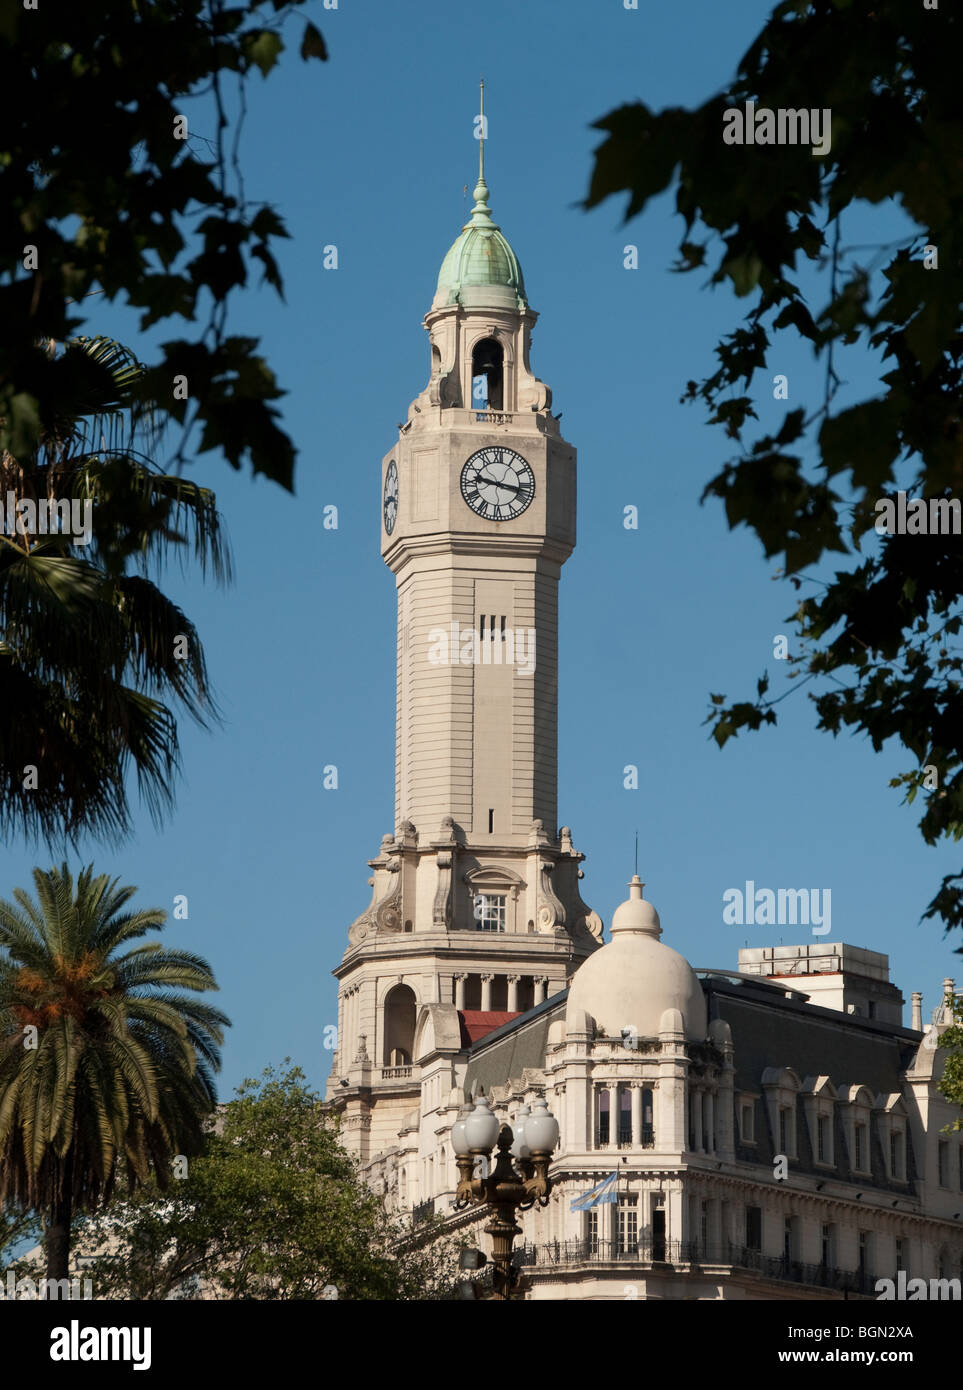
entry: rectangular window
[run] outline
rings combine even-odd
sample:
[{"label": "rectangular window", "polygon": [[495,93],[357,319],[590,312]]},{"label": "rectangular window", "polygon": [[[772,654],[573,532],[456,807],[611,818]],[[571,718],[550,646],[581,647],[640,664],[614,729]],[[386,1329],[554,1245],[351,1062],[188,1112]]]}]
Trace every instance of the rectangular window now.
[{"label": "rectangular window", "polygon": [[503,932],[506,930],[506,895],[479,894],[474,897],[474,913],[477,931]]},{"label": "rectangular window", "polygon": [[701,1250],[704,1255],[708,1250],[709,1220],[708,1201],[702,1201],[700,1205],[700,1232]]},{"label": "rectangular window", "polygon": [[586,1214],[586,1239],[590,1253],[594,1254],[598,1252],[599,1238],[599,1208],[592,1208]]},{"label": "rectangular window", "polygon": [[779,1109],[779,1136],[780,1152],[788,1156],[790,1154],[792,1133],[791,1128],[791,1110],[784,1106]]},{"label": "rectangular window", "polygon": [[618,1141],[620,1147],[631,1147],[632,1133],[632,1120],[631,1107],[633,1095],[631,1089],[624,1089],[620,1094],[619,1126]]},{"label": "rectangular window", "polygon": [[824,1162],[828,1160],[827,1137],[827,1119],[824,1115],[817,1116],[817,1156],[819,1160]]},{"label": "rectangular window", "polygon": [[821,1262],[823,1266],[827,1268],[832,1267],[833,1263],[833,1229],[831,1225],[823,1224],[821,1230]]},{"label": "rectangular window", "polygon": [[895,1130],[890,1133],[890,1174],[893,1179],[903,1179],[903,1165],[902,1161],[903,1155],[902,1143],[903,1139],[902,1131]]},{"label": "rectangular window", "polygon": [[619,1198],[618,1217],[618,1230],[619,1254],[635,1253],[638,1247],[637,1202],[637,1196],[630,1195]]},{"label": "rectangular window", "polygon": [[856,1170],[864,1171],[864,1160],[866,1152],[866,1128],[865,1124],[856,1124],[854,1132],[855,1138],[854,1151],[854,1166]]},{"label": "rectangular window", "polygon": [[603,1093],[606,1104],[606,1108],[600,1109],[599,1116],[599,1145],[605,1145],[609,1143],[610,1127],[609,1122],[610,1118],[607,1106],[607,1093]]},{"label": "rectangular window", "polygon": [[949,1187],[948,1170],[948,1143],[943,1140],[938,1140],[938,1182],[941,1187]]},{"label": "rectangular window", "polygon": [[747,1249],[758,1251],[762,1249],[762,1208],[757,1206],[747,1206],[745,1210],[745,1244]]},{"label": "rectangular window", "polygon": [[870,1264],[869,1258],[870,1235],[867,1231],[859,1231],[859,1263],[858,1267],[861,1275],[866,1275],[869,1271]]},{"label": "rectangular window", "polygon": [[741,1137],[744,1142],[754,1142],[754,1105],[751,1103],[743,1103],[741,1106]]},{"label": "rectangular window", "polygon": [[905,1241],[901,1238],[895,1239],[895,1267],[897,1272],[906,1268],[905,1263]]},{"label": "rectangular window", "polygon": [[[654,1143],[653,1102],[653,1089],[645,1086],[642,1090],[642,1132],[641,1139],[643,1147],[651,1147]],[[960,1153],[963,1154],[963,1148]],[[963,1164],[963,1158],[960,1163]]]},{"label": "rectangular window", "polygon": [[785,1260],[790,1262],[794,1257],[794,1225],[792,1216],[787,1216],[784,1220],[784,1242],[783,1255]]}]

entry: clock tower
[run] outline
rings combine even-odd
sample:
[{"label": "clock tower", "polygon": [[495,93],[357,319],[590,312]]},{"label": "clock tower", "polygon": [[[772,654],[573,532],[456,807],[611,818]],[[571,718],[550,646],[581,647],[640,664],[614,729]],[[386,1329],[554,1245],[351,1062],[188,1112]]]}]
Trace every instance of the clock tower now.
[{"label": "clock tower", "polygon": [[419,1061],[429,1031],[434,1055],[450,1053],[451,1088],[470,1042],[563,989],[576,966],[601,944],[602,923],[580,897],[581,861],[567,826],[557,827],[557,666],[558,590],[561,568],[576,543],[576,452],[562,437],[549,388],[532,373],[528,357],[536,314],[529,305],[517,257],[491,215],[482,141],[471,217],[444,258],[426,324],[430,345],[430,378],[382,462],[381,552],[398,586],[395,825],[371,864],[372,903],[349,929],[347,950],[339,968],[339,1033],[328,1095],[344,1113],[343,1138],[363,1162],[387,1149],[423,1083]]}]

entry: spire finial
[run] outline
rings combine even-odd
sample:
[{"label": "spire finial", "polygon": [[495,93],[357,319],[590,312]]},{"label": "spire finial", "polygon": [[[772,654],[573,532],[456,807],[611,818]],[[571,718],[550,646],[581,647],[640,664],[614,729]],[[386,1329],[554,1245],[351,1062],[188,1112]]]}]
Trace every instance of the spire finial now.
[{"label": "spire finial", "polygon": [[470,223],[475,226],[490,229],[497,229],[491,218],[488,202],[489,193],[484,174],[485,117],[484,112],[484,82],[483,77],[480,81],[480,108],[478,137],[479,141],[479,172],[478,181],[474,190],[474,205],[472,209]]},{"label": "spire finial", "polygon": [[638,877],[638,830],[635,831],[635,848],[634,871],[635,876]]}]

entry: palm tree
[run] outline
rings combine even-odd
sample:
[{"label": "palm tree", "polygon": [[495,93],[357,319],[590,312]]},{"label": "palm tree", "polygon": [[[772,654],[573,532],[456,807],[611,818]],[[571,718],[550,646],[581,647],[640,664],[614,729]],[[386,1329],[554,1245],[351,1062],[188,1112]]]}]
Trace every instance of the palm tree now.
[{"label": "palm tree", "polygon": [[21,888],[14,891],[15,904],[0,899],[0,1206],[37,1210],[46,1222],[47,1278],[67,1279],[72,1215],[107,1203],[120,1177],[131,1194],[153,1174],[162,1190],[168,1186],[173,1155],[199,1153],[205,1119],[216,1105],[213,1075],[219,1068],[225,1014],[177,991],[217,989],[209,964],[199,957],[153,941],[122,952],[127,943],[164,924],[163,910],[121,911],[137,890],[84,868],[75,883],[65,863],[60,870],[33,871],[37,903]]},{"label": "palm tree", "polygon": [[[218,716],[196,627],[149,576],[152,568],[192,546],[195,558],[219,580],[229,580],[231,567],[213,492],[155,465],[159,437],[145,392],[145,370],[126,349],[110,339],[76,339],[58,357],[57,417],[35,451],[21,457],[0,453],[0,801],[0,832],[76,843],[81,831],[117,843],[132,826],[125,782],[132,769],[155,823],[171,805],[179,758],[174,701],[202,725]],[[57,528],[72,508],[91,523],[89,536]]]}]

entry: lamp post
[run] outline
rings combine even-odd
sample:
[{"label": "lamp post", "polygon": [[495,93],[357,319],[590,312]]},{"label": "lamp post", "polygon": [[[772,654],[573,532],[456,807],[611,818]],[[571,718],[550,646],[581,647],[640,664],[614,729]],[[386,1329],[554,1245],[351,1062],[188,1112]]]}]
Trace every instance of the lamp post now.
[{"label": "lamp post", "polygon": [[[470,1115],[452,1127],[451,1140],[459,1173],[455,1204],[458,1210],[473,1204],[488,1204],[492,1216],[484,1229],[492,1238],[493,1260],[493,1300],[509,1300],[512,1286],[511,1259],[514,1236],[522,1232],[515,1220],[516,1212],[537,1205],[546,1208],[553,1185],[547,1171],[559,1137],[559,1127],[544,1098],[534,1101],[531,1112],[522,1114],[516,1122],[516,1133],[506,1124],[500,1125],[485,1096],[478,1098]],[[498,1151],[495,1167],[486,1178],[473,1177],[476,1159],[489,1156],[496,1140]]]}]

